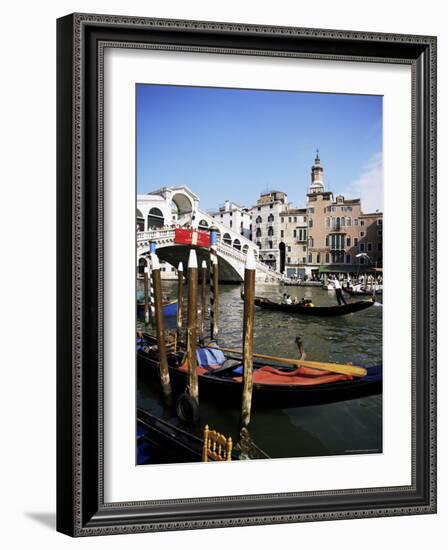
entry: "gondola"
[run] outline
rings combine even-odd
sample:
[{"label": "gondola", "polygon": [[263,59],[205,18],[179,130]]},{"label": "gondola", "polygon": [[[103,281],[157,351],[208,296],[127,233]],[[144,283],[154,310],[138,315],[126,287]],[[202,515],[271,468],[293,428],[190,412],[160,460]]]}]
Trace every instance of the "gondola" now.
[{"label": "gondola", "polygon": [[256,297],[254,302],[256,306],[266,309],[274,310],[303,315],[316,316],[323,316],[327,317],[343,315],[363,310],[371,307],[374,303],[374,299],[362,300],[348,303],[344,305],[322,306],[316,306],[309,302],[293,304],[279,303],[266,298]]},{"label": "gondola", "polygon": [[[254,362],[252,405],[256,408],[284,408],[323,404],[347,400],[382,393],[382,366],[368,367],[366,376],[360,378],[304,367],[293,367],[263,360]],[[241,359],[229,355],[225,355],[217,348],[198,348],[198,364],[199,396],[206,399],[223,402],[227,405],[239,407],[241,403],[242,387],[242,370]],[[137,338],[137,355],[138,375],[159,380],[159,365],[156,339],[146,334],[143,339]],[[185,391],[188,371],[183,351],[168,352],[168,361],[171,384],[176,395],[180,395]]]},{"label": "gondola", "polygon": [[[172,423],[161,419],[141,408],[137,408],[137,465],[149,464],[202,462],[203,437],[194,434]],[[250,458],[271,458],[252,442]],[[232,451],[232,460],[239,460],[240,456],[235,447]]]},{"label": "gondola", "polygon": [[382,293],[382,287],[379,288],[374,290],[356,290],[353,288],[349,288],[345,286],[342,287],[343,291],[352,296],[370,296],[381,295]]},{"label": "gondola", "polygon": [[203,441],[198,437],[141,409],[137,409],[137,464],[162,463],[169,463],[176,462],[180,463],[201,461],[202,457],[202,449]]}]

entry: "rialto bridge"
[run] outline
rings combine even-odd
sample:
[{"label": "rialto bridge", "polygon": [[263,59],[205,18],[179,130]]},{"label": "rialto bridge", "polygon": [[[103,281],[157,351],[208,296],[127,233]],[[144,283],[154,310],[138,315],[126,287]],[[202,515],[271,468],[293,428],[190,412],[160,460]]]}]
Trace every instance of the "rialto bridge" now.
[{"label": "rialto bridge", "polygon": [[[241,282],[244,277],[244,270],[247,252],[250,247],[258,259],[258,249],[254,243],[240,234],[218,222],[205,212],[199,209],[199,198],[187,187],[175,187],[163,188],[148,194],[137,196],[137,265],[142,267],[146,264],[149,253],[149,243],[154,241],[159,258],[176,268],[181,260],[186,267],[190,246],[182,244],[175,243],[175,228],[180,226],[207,231],[213,225],[218,228],[218,244],[217,249],[220,280],[227,282]],[[257,261],[257,280],[261,282],[275,282],[283,279],[283,275],[261,262]],[[206,260],[209,265],[210,252],[208,248],[197,247],[198,261]]]}]

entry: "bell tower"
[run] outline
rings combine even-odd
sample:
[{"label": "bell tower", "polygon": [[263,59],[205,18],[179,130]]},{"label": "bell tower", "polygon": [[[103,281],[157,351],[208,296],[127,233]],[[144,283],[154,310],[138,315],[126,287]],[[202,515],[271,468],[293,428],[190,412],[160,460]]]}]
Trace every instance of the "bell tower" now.
[{"label": "bell tower", "polygon": [[315,160],[313,165],[311,169],[311,180],[310,193],[320,193],[324,191],[323,171],[323,167],[321,165],[319,154],[319,150],[317,149]]}]

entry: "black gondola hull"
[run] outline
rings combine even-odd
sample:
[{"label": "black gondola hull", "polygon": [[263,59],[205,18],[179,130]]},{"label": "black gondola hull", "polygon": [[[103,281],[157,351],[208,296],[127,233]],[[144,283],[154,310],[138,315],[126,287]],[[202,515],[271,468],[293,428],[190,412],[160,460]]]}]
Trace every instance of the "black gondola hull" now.
[{"label": "black gondola hull", "polygon": [[[326,404],[336,402],[349,400],[382,393],[382,380],[365,380],[358,378],[356,379],[312,386],[254,384],[252,402],[253,408],[284,408]],[[208,373],[198,377],[200,398],[222,403],[231,406],[240,407],[242,395],[242,382],[227,376],[219,376]],[[139,351],[137,355],[138,376],[153,378],[158,384],[159,376],[158,358]],[[169,369],[171,383],[176,396],[181,395],[185,390],[187,382],[187,373],[178,369],[180,358],[173,355],[169,360]]]},{"label": "black gondola hull", "polygon": [[324,306],[306,306],[299,304],[285,304],[276,302],[263,298],[255,298],[255,305],[261,308],[270,310],[281,311],[295,314],[313,316],[322,316],[327,317],[344,315],[364,310],[374,305],[374,300],[370,299],[353,302],[344,305]]},{"label": "black gondola hull", "polygon": [[[202,459],[202,452],[203,440],[195,435],[190,433],[175,425],[165,421],[141,409],[137,409],[137,429],[138,437],[143,439],[148,452],[143,459],[143,453],[138,452],[137,459],[137,464],[154,463],[179,463],[200,462]],[[138,441],[140,446],[142,441]]]}]

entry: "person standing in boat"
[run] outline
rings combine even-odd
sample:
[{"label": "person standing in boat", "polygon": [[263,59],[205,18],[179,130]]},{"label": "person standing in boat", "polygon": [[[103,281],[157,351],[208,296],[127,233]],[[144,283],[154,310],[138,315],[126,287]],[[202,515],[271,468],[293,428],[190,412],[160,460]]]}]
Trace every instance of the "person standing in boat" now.
[{"label": "person standing in boat", "polygon": [[336,276],[332,280],[333,287],[335,288],[336,297],[339,305],[345,304],[346,305],[347,303],[342,293],[342,290],[340,282]]},{"label": "person standing in boat", "polygon": [[306,356],[306,354],[304,350],[303,342],[300,336],[297,336],[295,340],[298,350],[298,359],[301,360],[305,360]]}]

